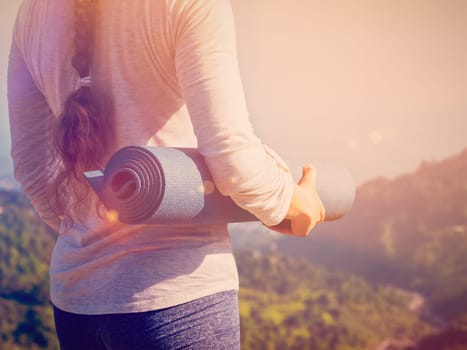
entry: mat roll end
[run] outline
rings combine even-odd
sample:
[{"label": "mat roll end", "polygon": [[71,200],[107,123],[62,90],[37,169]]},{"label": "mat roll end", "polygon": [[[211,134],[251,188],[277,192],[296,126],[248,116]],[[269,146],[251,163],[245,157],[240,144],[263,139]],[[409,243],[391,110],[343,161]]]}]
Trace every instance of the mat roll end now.
[{"label": "mat roll end", "polygon": [[356,189],[355,182],[352,175],[346,168],[339,165],[325,162],[318,162],[313,164],[317,168],[316,188],[326,210],[325,221],[334,221],[346,215],[351,209],[355,199]]}]

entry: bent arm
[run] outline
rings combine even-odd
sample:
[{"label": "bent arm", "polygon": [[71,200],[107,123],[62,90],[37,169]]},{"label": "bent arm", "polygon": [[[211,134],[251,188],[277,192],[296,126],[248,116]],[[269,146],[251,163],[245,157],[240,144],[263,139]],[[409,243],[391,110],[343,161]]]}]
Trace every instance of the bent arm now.
[{"label": "bent arm", "polygon": [[221,193],[229,196],[241,207],[251,212],[266,225],[275,225],[283,220],[288,211],[294,188],[294,183],[287,165],[255,135],[250,122],[238,66],[234,20],[230,2],[226,0],[188,0],[179,2],[180,7],[174,15],[173,29],[176,43],[176,67],[179,83],[191,117],[200,152],[204,157],[216,185]]},{"label": "bent arm", "polygon": [[14,38],[10,52],[8,71],[8,99],[11,140],[12,144],[11,155],[14,165],[14,176],[21,186],[22,191],[24,192],[39,215],[45,222],[55,230],[59,231],[60,220],[49,207],[50,201],[47,195],[49,185],[55,166],[50,156],[51,126],[53,119],[52,113],[45,98],[37,88],[26,65]]}]

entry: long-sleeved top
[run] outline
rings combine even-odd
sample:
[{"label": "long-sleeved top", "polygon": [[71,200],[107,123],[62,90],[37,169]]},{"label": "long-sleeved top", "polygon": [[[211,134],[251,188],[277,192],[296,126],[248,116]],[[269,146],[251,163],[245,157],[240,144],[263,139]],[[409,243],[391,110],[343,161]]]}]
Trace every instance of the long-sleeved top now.
[{"label": "long-sleeved top", "polygon": [[[50,151],[53,127],[62,112],[65,100],[77,87],[79,76],[70,64],[74,49],[74,22],[73,1],[59,0],[24,0],[19,11],[13,35],[8,74],[8,95],[13,158],[16,178],[42,219],[59,232],[50,267],[51,299],[56,306],[66,311],[85,314],[136,312],[168,307],[221,291],[238,288],[238,279],[226,225],[126,225],[97,215],[97,197],[89,193],[79,214],[70,214],[78,219],[66,230],[50,209],[47,194],[60,160],[52,158]],[[126,145],[197,147],[203,156],[218,189],[267,225],[278,224],[286,214],[293,193],[293,180],[285,163],[255,135],[250,122],[238,67],[234,20],[230,3],[226,0],[102,0],[98,2],[92,69],[92,91],[97,96],[102,96],[113,122],[114,141],[108,155]]]}]

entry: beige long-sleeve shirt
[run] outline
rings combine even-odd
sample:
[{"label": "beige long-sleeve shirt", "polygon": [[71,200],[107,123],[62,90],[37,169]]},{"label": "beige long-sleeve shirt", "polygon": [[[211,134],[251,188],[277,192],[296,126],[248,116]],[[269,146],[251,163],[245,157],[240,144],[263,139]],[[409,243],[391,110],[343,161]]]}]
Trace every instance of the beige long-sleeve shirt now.
[{"label": "beige long-sleeve shirt", "polygon": [[[256,137],[250,122],[238,68],[234,23],[230,2],[226,0],[100,0],[92,72],[93,93],[107,96],[114,122],[115,146],[109,153],[127,145],[198,147],[219,190],[268,225],[277,224],[284,218],[292,196],[293,182],[289,170],[282,160]],[[60,228],[60,220],[49,211],[46,189],[56,169],[57,160],[50,158],[51,125],[61,113],[66,98],[76,87],[78,76],[71,66],[74,29],[72,1],[60,0],[25,0],[20,8],[13,36],[9,67],[8,88],[13,157],[16,177],[40,216],[60,233],[54,250],[50,269],[52,302],[58,307],[71,312],[89,314],[147,311],[178,304],[220,291],[238,288],[238,281],[226,225],[200,226],[122,225],[99,217],[94,208],[97,200],[91,193],[87,199],[87,210],[81,223],[76,221],[70,230],[65,231]]]}]

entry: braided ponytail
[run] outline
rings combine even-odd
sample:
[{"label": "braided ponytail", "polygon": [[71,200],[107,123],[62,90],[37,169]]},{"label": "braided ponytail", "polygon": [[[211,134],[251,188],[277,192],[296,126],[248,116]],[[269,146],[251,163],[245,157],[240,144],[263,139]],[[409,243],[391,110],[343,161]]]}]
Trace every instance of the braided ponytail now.
[{"label": "braided ponytail", "polygon": [[[59,216],[68,217],[70,193],[79,202],[84,200],[88,192],[88,188],[82,175],[83,171],[98,168],[109,146],[110,137],[109,126],[106,116],[101,113],[96,99],[92,92],[91,84],[80,84],[77,90],[72,93],[65,102],[64,109],[56,127],[54,137],[54,150],[62,162],[62,168],[55,180],[53,187],[56,211]],[[74,0],[75,32],[74,42],[75,50],[72,60],[72,65],[78,73],[81,80],[90,77],[94,42],[94,32],[97,0]]]}]

